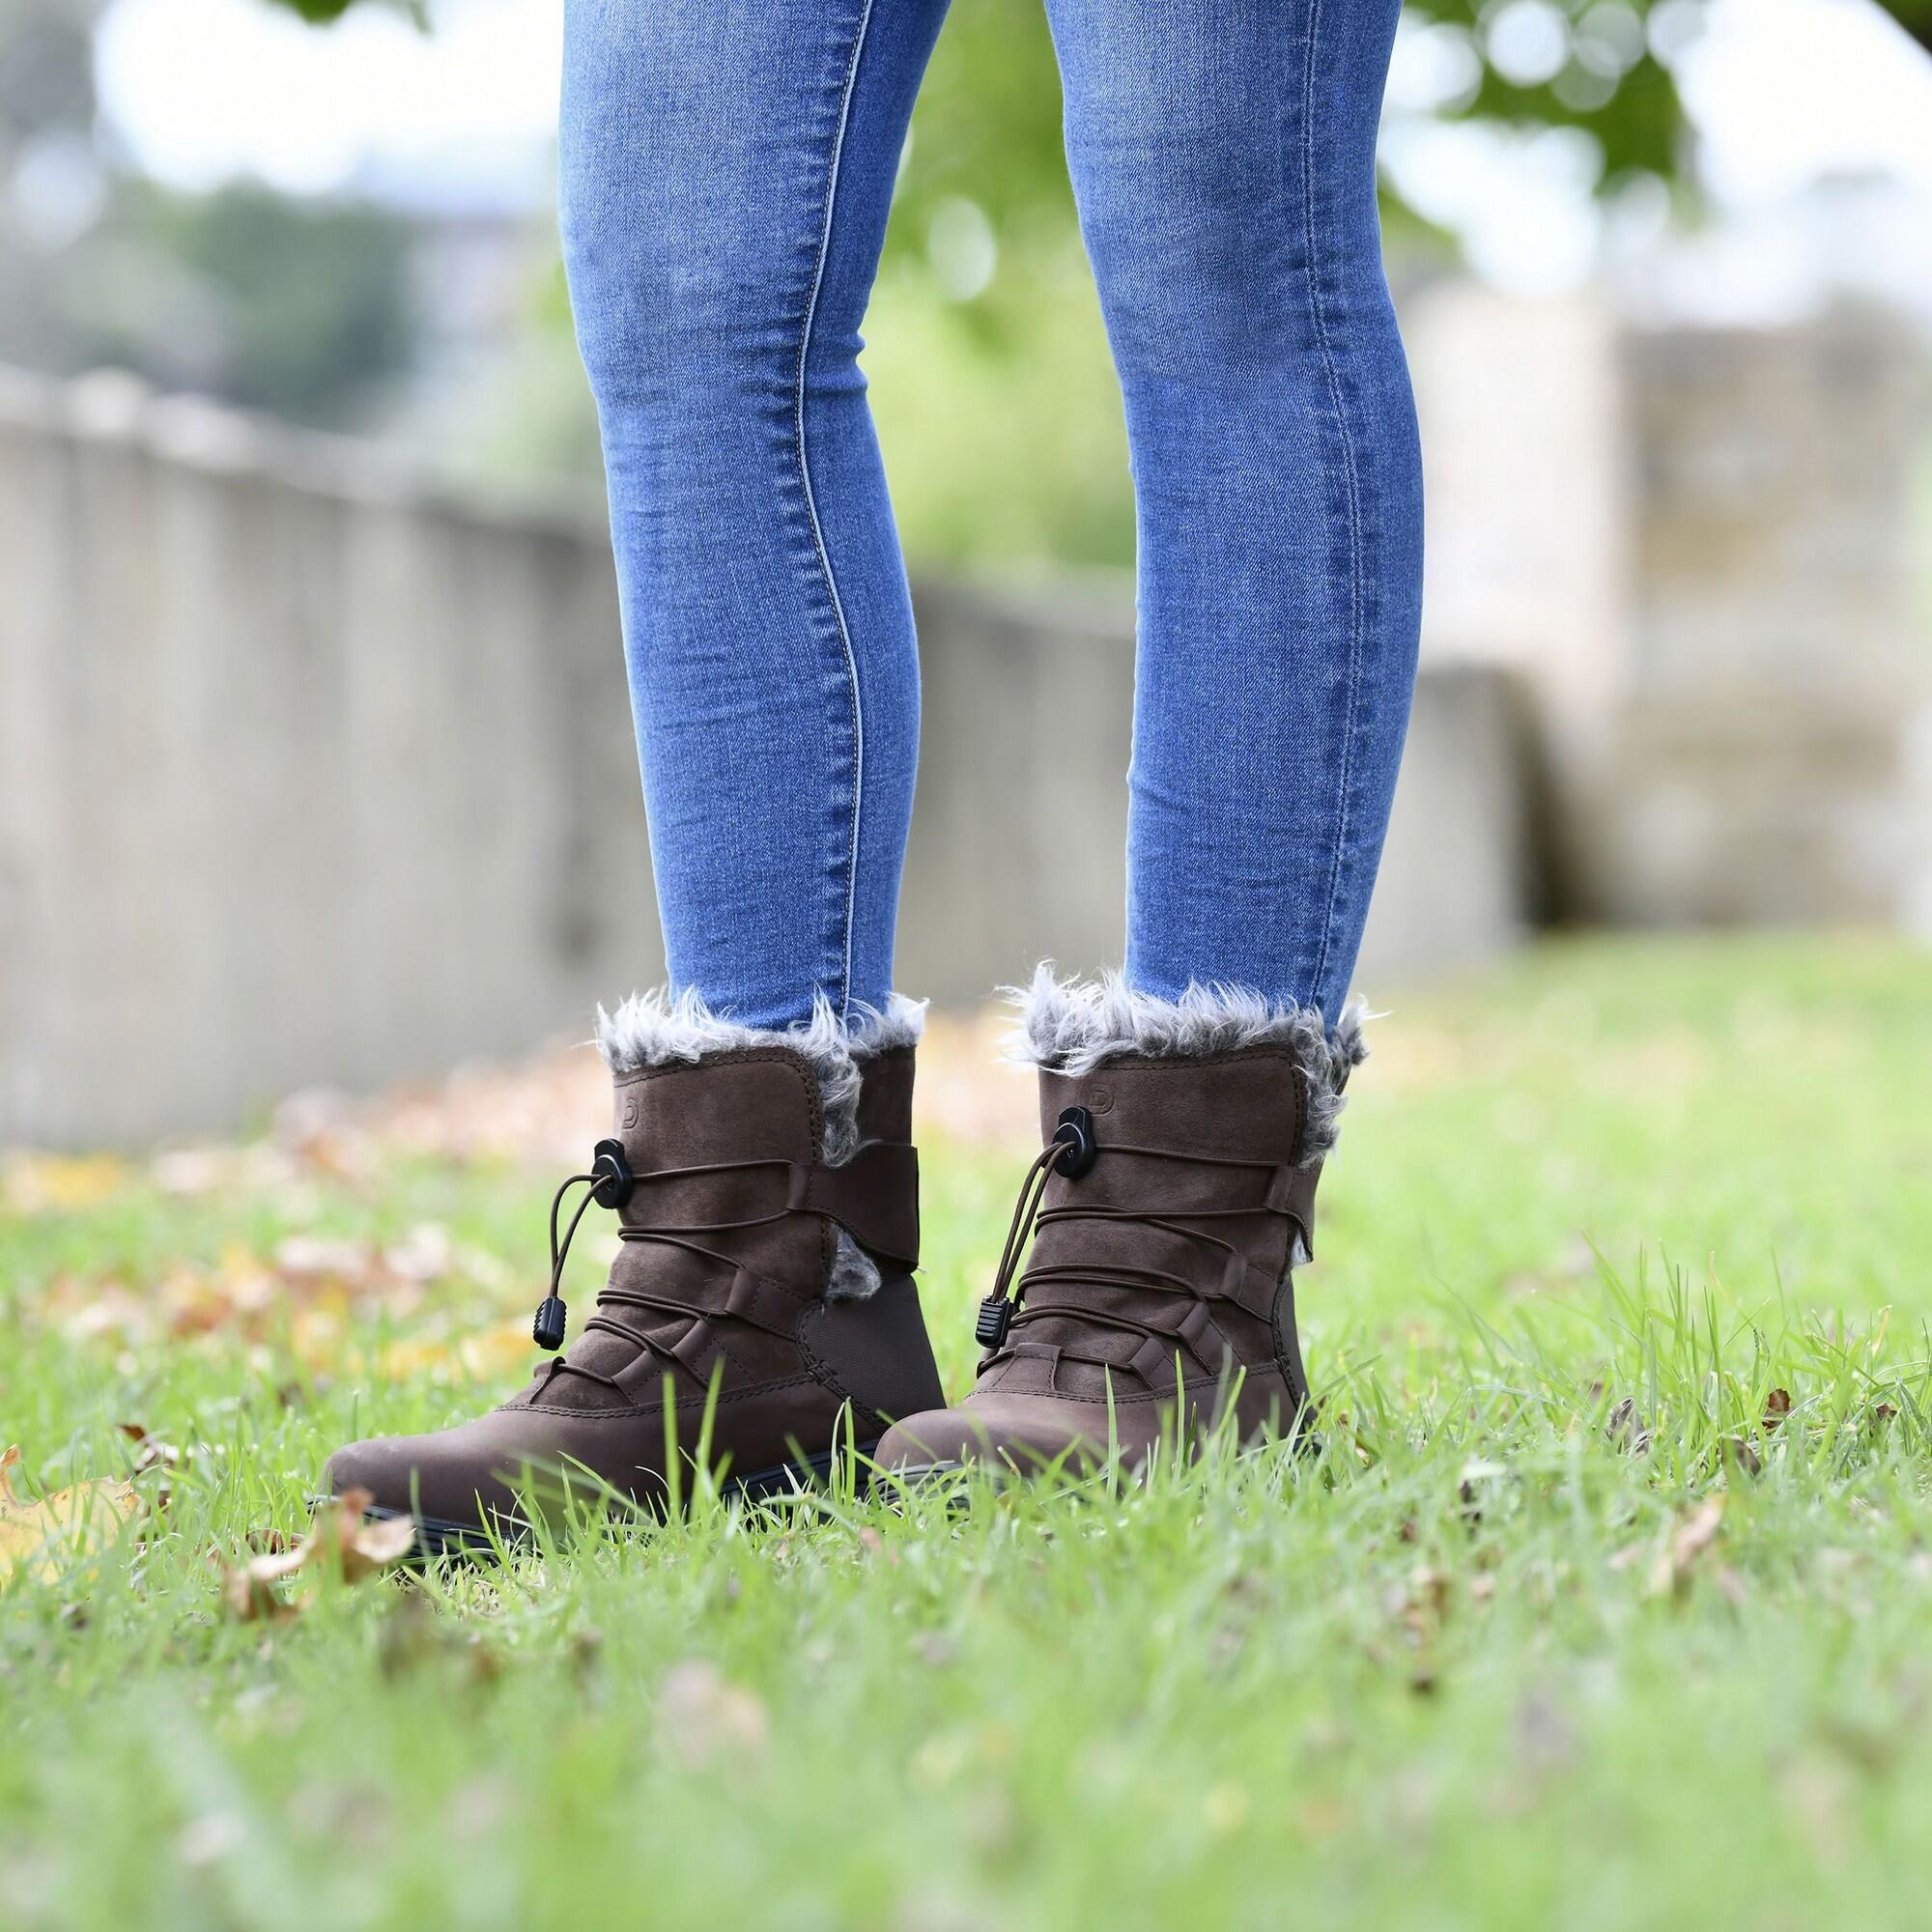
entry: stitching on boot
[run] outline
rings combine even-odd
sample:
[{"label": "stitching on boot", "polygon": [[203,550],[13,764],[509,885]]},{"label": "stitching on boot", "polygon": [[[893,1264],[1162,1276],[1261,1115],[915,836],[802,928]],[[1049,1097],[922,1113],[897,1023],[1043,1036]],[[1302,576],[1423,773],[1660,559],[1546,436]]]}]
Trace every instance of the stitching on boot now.
[{"label": "stitching on boot", "polygon": [[1086,981],[1059,979],[1048,962],[1040,963],[1029,987],[1005,989],[1015,1009],[1015,1025],[1007,1037],[1007,1054],[1017,1061],[1077,1077],[1122,1056],[1201,1059],[1264,1045],[1287,1047],[1303,1077],[1306,1105],[1305,1162],[1319,1160],[1335,1146],[1348,1077],[1369,1051],[1363,1031],[1368,1009],[1360,999],[1350,1002],[1331,1028],[1317,1009],[1291,1002],[1272,1003],[1257,992],[1236,986],[1190,984],[1179,1000],[1169,1000],[1129,987],[1118,972]]},{"label": "stitching on boot", "polygon": [[[634,1403],[624,1409],[584,1410],[536,1403],[526,1405],[524,1412],[556,1414],[593,1427],[636,1421],[636,1417],[663,1411],[661,1396],[644,1403]],[[798,1374],[731,1390],[721,1390],[715,1406],[719,1411],[731,1405],[761,1398],[788,1388],[806,1385],[819,1379],[809,1374]],[[677,1412],[701,1416],[707,1398],[679,1396],[673,1405]]]},{"label": "stitching on boot", "polygon": [[867,1406],[849,1389],[843,1385],[831,1366],[812,1345],[812,1329],[825,1314],[831,1295],[827,1295],[807,1309],[800,1319],[796,1336],[797,1345],[814,1379],[820,1383],[841,1404],[848,1403],[867,1428],[882,1430],[887,1426],[883,1415]]}]

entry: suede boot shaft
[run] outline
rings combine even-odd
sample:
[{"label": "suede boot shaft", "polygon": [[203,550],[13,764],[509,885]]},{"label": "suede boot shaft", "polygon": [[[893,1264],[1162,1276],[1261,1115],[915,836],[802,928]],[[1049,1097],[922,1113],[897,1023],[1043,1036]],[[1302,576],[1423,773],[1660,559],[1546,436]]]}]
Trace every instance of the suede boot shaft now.
[{"label": "suede boot shaft", "polygon": [[613,1073],[613,1154],[604,1143],[599,1165],[624,1178],[613,1188],[621,1245],[594,1308],[567,1350],[542,1363],[529,1385],[491,1413],[447,1432],[351,1444],[328,1464],[331,1490],[368,1489],[380,1512],[416,1514],[432,1543],[526,1523],[528,1508],[571,1487],[655,1508],[672,1492],[670,1455],[687,1492],[708,1418],[707,1465],[728,1484],[758,1492],[822,1472],[845,1437],[868,1452],[894,1417],[937,1405],[941,1394],[913,1279],[920,1246],[917,1157],[910,1139],[915,1050],[908,1044],[831,1059],[789,1044],[725,1044],[689,1058],[645,1056]]}]

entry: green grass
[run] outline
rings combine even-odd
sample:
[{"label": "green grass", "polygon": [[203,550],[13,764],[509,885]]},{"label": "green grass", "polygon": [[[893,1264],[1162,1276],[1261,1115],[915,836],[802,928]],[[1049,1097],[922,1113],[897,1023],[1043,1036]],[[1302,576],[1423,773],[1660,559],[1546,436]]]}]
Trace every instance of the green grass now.
[{"label": "green grass", "polygon": [[[137,1179],[90,1206],[0,1218],[0,1421],[36,1487],[122,1471],[127,1419],[196,1449],[158,1532],[49,1580],[21,1574],[0,1591],[0,1926],[696,1924],[904,1928],[1116,1925],[1810,1927],[1922,1923],[1920,1860],[1932,1788],[1932,1505],[1925,1481],[1932,1412],[1932,957],[1874,940],[1549,947],[1471,986],[1399,1004],[1361,1077],[1301,1298],[1325,1420],[1321,1457],[1228,1456],[1124,1490],[968,1492],[964,1508],[827,1500],[748,1516],[720,1509],[498,1569],[334,1590],[279,1626],[224,1621],[209,1552],[304,1522],[303,1497],[327,1449],[350,1433],[452,1420],[488,1392],[454,1360],[453,1337],[523,1314],[540,1264],[545,1176],[398,1160],[369,1179],[237,1185],[179,1201]],[[375,1293],[252,1311],[183,1339],[141,1333],[133,1316],[70,1334],[105,1284],[233,1281],[290,1230],[392,1240],[426,1219],[452,1231],[453,1271],[390,1315]],[[928,1145],[929,1308],[952,1387],[967,1375],[969,1312],[1003,1231],[1015,1162]]]}]

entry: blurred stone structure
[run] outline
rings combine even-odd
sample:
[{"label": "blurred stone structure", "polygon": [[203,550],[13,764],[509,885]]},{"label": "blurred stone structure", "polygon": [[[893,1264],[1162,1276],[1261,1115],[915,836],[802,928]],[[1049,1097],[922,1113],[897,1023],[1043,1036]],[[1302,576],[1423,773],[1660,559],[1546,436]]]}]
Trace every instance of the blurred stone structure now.
[{"label": "blurred stone structure", "polygon": [[[63,389],[17,379],[0,386],[0,1144],[118,1142],[231,1124],[285,1093],[317,1083],[364,1090],[589,1030],[592,1008],[662,973],[610,559],[601,527],[491,513],[426,494],[371,455],[96,378]],[[901,924],[901,985],[949,1003],[975,1002],[1046,954],[1082,971],[1119,960],[1132,661],[1131,600],[1086,590],[1005,599],[931,583],[918,592],[924,663],[924,754]],[[1362,974],[1373,987],[1486,957],[1516,941],[1526,923],[1526,746],[1508,676],[1491,668],[1445,667],[1425,678]]]},{"label": "blurred stone structure", "polygon": [[1932,392],[1923,339],[1879,314],[1844,311],[1804,331],[1630,334],[1622,364],[1634,471],[1634,581],[1629,677],[1610,752],[1611,797],[1602,812],[1596,851],[1596,902],[1609,918],[1678,923],[1843,920],[1932,927]]},{"label": "blurred stone structure", "polygon": [[1556,909],[1572,916],[1627,924],[1855,921],[1932,931],[1932,361],[1922,335],[1884,314],[1846,309],[1780,330],[1645,329],[1621,325],[1602,301],[1517,304],[1459,283],[1428,293],[1408,316],[1431,474],[1428,655],[1511,665],[1530,680],[1546,760],[1544,839]]},{"label": "blurred stone structure", "polygon": [[[104,377],[65,387],[7,377],[0,405],[0,1141],[103,1142],[226,1125],[283,1093],[314,1083],[363,1089],[528,1047],[661,972],[608,545],[597,524],[446,501],[368,450],[290,434]],[[1521,304],[1443,283],[1407,305],[1432,497],[1424,674],[1360,977],[1371,992],[1492,955],[1547,913],[1637,923],[1850,920],[1932,930],[1932,672],[1924,554],[1932,511],[1932,393],[1925,343],[1900,324],[1855,312],[1778,331],[1635,330],[1598,303]],[[1119,958],[1133,641],[1129,597],[1087,584],[1008,597],[929,582],[917,591],[924,666],[924,754],[901,924],[901,984],[948,1003],[974,1002],[1046,955],[1086,971]]]}]

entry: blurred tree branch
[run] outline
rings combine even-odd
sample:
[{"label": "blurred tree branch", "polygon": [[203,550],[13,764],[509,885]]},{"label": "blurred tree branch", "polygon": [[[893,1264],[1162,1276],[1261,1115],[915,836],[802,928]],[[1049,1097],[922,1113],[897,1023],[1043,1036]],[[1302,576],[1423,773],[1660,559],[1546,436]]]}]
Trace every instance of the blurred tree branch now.
[{"label": "blurred tree branch", "polygon": [[1932,0],[1887,0],[1883,7],[1920,46],[1932,53]]},{"label": "blurred tree branch", "polygon": [[[1458,38],[1474,59],[1474,82],[1441,109],[1450,118],[1490,121],[1519,127],[1576,127],[1591,132],[1603,145],[1606,181],[1636,167],[1673,179],[1682,169],[1683,109],[1652,25],[1662,20],[1666,43],[1690,39],[1706,0],[1404,0],[1406,21],[1429,24]],[[357,5],[389,5],[428,28],[430,0],[272,0],[319,26],[333,23]],[[1893,19],[1921,47],[1932,53],[1932,0],[1867,0]],[[1567,32],[1569,45],[1562,57],[1524,64],[1524,52],[1538,42],[1554,50],[1551,27]],[[1540,37],[1532,14],[1546,15]]]}]

